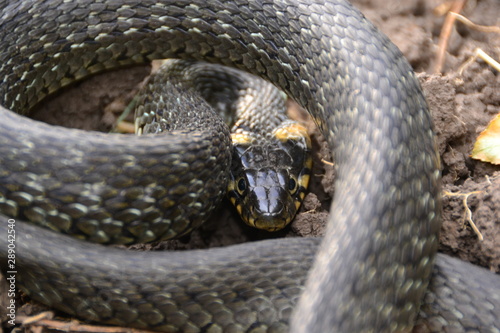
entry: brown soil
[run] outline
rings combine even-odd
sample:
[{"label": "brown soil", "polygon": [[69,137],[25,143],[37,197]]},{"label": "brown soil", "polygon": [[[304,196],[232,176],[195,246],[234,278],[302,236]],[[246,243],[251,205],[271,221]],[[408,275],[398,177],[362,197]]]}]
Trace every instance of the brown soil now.
[{"label": "brown soil", "polygon": [[[473,160],[469,156],[476,138],[494,116],[500,112],[500,74],[481,60],[475,61],[459,75],[458,68],[470,58],[476,48],[480,48],[495,59],[500,59],[500,34],[480,32],[458,23],[453,30],[447,51],[443,74],[432,74],[436,55],[438,39],[445,18],[433,15],[433,9],[443,1],[433,0],[357,0],[353,3],[400,48],[418,73],[434,119],[442,163],[443,185],[443,222],[440,251],[462,258],[500,273],[500,248],[494,245],[500,243],[500,167]],[[198,230],[184,238],[155,245],[154,249],[180,249],[213,247],[272,237],[315,236],[322,234],[327,216],[327,210],[333,194],[333,167],[325,161],[332,161],[324,142],[314,126],[310,125],[316,151],[310,193],[306,198],[300,213],[290,227],[281,232],[270,234],[245,227],[227,202],[216,212],[215,216]],[[33,117],[55,124],[88,129],[107,130],[130,99],[137,85],[149,72],[148,65],[101,75],[74,86],[33,113]],[[484,25],[500,25],[500,3],[495,0],[470,1],[462,13],[474,22]],[[465,218],[466,206],[471,210],[473,220],[485,240],[480,241]]]}]

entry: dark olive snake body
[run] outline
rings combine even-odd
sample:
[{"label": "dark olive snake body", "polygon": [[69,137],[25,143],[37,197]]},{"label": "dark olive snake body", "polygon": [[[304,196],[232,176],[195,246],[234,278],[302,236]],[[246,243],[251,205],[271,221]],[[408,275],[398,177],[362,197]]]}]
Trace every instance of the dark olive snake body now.
[{"label": "dark olive snake body", "polygon": [[[0,205],[1,235],[15,228],[17,284],[33,298],[83,319],[119,325],[173,332],[280,332],[355,332],[409,331],[416,322],[421,331],[500,331],[500,280],[496,275],[451,258],[439,255],[433,267],[440,221],[439,164],[429,112],[415,75],[397,48],[346,1],[248,1],[85,0],[77,1],[48,0],[44,1],[0,1]],[[150,241],[160,234],[184,233],[200,224],[222,195],[227,177],[229,155],[225,130],[215,127],[194,136],[177,136],[166,144],[164,138],[108,136],[56,128],[25,119],[4,108],[23,113],[62,86],[104,70],[150,61],[156,58],[182,58],[216,62],[242,69],[270,80],[309,111],[325,135],[335,158],[338,176],[328,231],[318,248],[319,239],[292,239],[272,240],[216,249],[178,253],[134,253],[79,241],[27,223],[23,219],[63,231],[78,232],[96,242]],[[7,237],[0,237],[1,268],[8,272]]]}]

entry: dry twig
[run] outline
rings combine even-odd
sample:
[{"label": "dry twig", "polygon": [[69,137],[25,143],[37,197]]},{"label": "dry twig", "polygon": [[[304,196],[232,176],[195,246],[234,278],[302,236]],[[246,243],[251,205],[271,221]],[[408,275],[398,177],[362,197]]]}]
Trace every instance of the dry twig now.
[{"label": "dry twig", "polygon": [[51,330],[55,330],[63,332],[72,332],[95,333],[154,333],[150,331],[136,329],[123,327],[102,326],[83,324],[76,320],[64,321],[56,320],[52,319],[54,315],[52,312],[49,311],[43,312],[34,316],[18,316],[15,321],[20,323],[24,326],[30,326],[30,330],[36,331],[41,328],[46,328]]},{"label": "dry twig", "polygon": [[444,191],[444,195],[449,196],[454,196],[463,197],[463,204],[465,208],[464,219],[463,225],[464,224],[465,226],[465,221],[469,222],[469,224],[472,228],[478,237],[479,241],[483,241],[483,237],[481,233],[472,219],[472,213],[469,207],[468,208],[467,200],[470,195],[482,193],[482,191],[476,191],[465,193],[454,193],[446,191]]},{"label": "dry twig", "polygon": [[467,0],[457,0],[450,5],[449,10],[442,28],[441,33],[439,37],[438,48],[434,70],[434,73],[441,73],[445,59],[446,51],[448,43],[456,17],[450,12],[458,13],[462,10]]}]

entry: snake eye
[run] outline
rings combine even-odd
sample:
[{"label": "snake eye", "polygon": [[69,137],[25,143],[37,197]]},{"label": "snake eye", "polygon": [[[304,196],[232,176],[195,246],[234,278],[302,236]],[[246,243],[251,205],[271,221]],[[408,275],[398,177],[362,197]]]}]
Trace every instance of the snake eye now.
[{"label": "snake eye", "polygon": [[242,193],[246,190],[247,184],[246,186],[246,182],[244,178],[240,178],[238,181],[237,185],[238,189],[238,191],[240,194],[244,194]]},{"label": "snake eye", "polygon": [[290,177],[289,181],[288,188],[291,194],[294,194],[296,192],[297,188],[297,182],[294,177]]}]

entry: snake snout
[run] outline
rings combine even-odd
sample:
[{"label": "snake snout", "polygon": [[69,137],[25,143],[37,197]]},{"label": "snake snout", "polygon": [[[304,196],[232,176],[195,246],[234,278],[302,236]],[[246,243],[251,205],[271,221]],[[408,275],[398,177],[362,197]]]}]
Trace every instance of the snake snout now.
[{"label": "snake snout", "polygon": [[251,212],[249,220],[253,221],[252,225],[257,228],[269,231],[276,231],[282,229],[291,221],[291,217],[295,216],[295,206],[293,201],[290,197],[286,190],[279,186],[267,187],[259,186],[254,189],[250,195],[254,198],[254,203],[251,207]]}]

